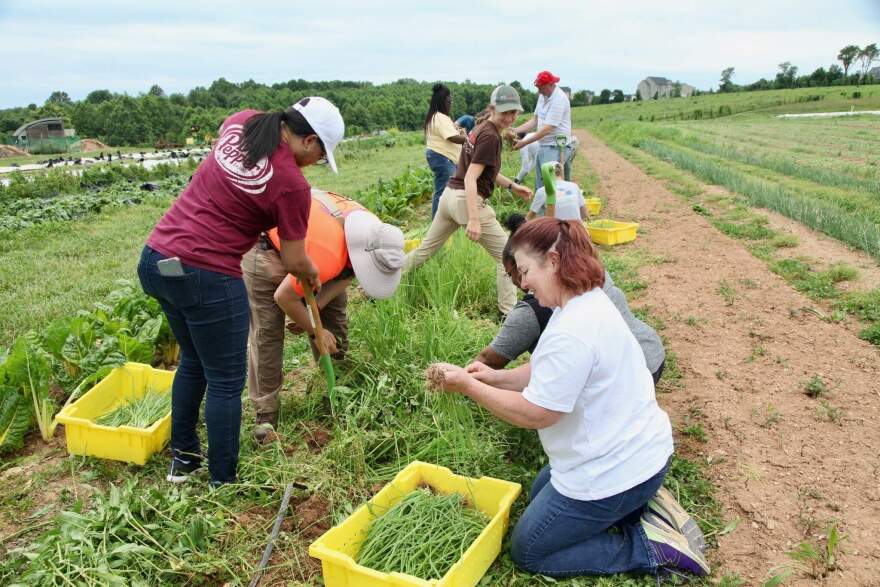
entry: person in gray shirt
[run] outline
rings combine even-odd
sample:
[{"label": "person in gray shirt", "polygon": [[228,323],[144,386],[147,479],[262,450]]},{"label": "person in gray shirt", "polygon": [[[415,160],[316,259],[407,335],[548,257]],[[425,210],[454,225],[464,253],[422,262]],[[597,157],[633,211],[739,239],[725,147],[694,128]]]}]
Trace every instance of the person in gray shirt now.
[{"label": "person in gray shirt", "polygon": [[[479,353],[475,360],[483,363],[495,369],[501,369],[526,351],[533,352],[542,333],[554,310],[541,306],[533,295],[527,292],[524,298],[516,304],[507,317],[493,341]],[[618,310],[643,350],[648,368],[652,374],[655,384],[659,381],[665,362],[665,352],[661,339],[655,330],[634,316],[629,308],[625,295],[615,284],[610,274],[605,271],[605,283],[602,289]],[[515,285],[522,290],[520,276],[516,266],[516,261],[506,247],[501,258],[505,270]],[[505,224],[512,234],[526,221],[522,215],[512,214]]]}]

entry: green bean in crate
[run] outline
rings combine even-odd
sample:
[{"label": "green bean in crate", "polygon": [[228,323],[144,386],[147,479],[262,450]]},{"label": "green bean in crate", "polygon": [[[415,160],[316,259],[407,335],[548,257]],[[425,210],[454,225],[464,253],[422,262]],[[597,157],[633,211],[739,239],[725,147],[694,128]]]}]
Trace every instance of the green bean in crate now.
[{"label": "green bean in crate", "polygon": [[483,513],[468,505],[466,497],[458,493],[438,495],[425,488],[413,490],[396,504],[371,522],[357,558],[358,564],[382,572],[397,572],[404,573],[426,580],[442,578],[459,559],[487,525],[488,519]]},{"label": "green bean in crate", "polygon": [[142,397],[133,399],[111,411],[96,418],[95,423],[101,425],[110,427],[129,426],[137,428],[147,428],[166,415],[171,410],[171,394],[167,392],[161,392],[149,387]]}]

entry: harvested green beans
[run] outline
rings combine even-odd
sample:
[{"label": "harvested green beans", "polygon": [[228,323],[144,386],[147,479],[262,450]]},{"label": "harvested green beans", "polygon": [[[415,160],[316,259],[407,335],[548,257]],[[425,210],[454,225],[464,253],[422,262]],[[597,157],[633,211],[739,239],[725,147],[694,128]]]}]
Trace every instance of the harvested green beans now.
[{"label": "harvested green beans", "polygon": [[423,487],[408,494],[386,512],[372,521],[357,557],[358,564],[382,572],[401,572],[426,580],[442,578],[460,558],[487,525],[489,519],[480,511],[468,506],[465,496],[459,494],[437,495]]},{"label": "harvested green beans", "polygon": [[97,424],[110,427],[127,426],[138,428],[147,428],[168,413],[171,408],[171,394],[167,392],[160,392],[148,388],[142,397],[134,399],[99,417],[95,420]]}]

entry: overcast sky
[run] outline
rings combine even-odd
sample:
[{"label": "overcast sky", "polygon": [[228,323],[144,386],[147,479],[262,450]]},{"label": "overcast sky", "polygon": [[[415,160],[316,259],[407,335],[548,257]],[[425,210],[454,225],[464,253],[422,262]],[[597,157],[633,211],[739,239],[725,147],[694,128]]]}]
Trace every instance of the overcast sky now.
[{"label": "overcast sky", "polygon": [[545,2],[538,0],[477,0],[426,4],[415,0],[230,1],[144,0],[140,2],[89,0],[50,1],[30,0],[0,0],[0,43],[3,66],[0,75],[0,108],[43,103],[53,90],[63,90],[77,100],[96,88],[138,95],[158,83],[167,93],[184,92],[222,77],[234,82],[250,79],[269,84],[294,78],[364,80],[380,83],[403,78],[484,82],[519,81],[529,84],[539,70],[550,69],[576,90],[620,89],[631,94],[646,75],[664,76],[706,89],[717,86],[721,69],[735,66],[735,83],[749,83],[761,77],[773,78],[780,62],[791,61],[803,74],[833,63],[841,46],[880,42],[880,0],[592,0]]}]

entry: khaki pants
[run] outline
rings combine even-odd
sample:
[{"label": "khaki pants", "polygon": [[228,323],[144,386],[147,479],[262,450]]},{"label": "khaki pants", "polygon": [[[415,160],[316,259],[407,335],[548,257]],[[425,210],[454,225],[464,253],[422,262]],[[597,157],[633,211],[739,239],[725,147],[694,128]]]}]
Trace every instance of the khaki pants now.
[{"label": "khaki pants", "polygon": [[[408,271],[420,265],[433,256],[436,252],[452,235],[460,227],[466,227],[468,220],[467,205],[465,191],[446,187],[441,196],[437,212],[426,235],[422,240],[418,248],[407,255],[404,271]],[[492,208],[486,200],[482,199],[478,204],[481,232],[479,242],[496,262],[496,281],[499,311],[506,315],[510,312],[517,300],[515,287],[506,273],[501,262],[503,250],[509,237],[499,223]]]},{"label": "khaki pants", "polygon": [[[279,253],[273,249],[264,250],[258,244],[243,256],[241,265],[250,305],[250,327],[248,343],[248,394],[256,412],[262,414],[273,414],[279,411],[279,395],[282,383],[283,353],[286,316],[274,301],[274,293],[287,274],[282,265]],[[323,326],[336,336],[340,352],[334,358],[341,356],[347,349],[347,294],[343,292],[327,304],[320,313]],[[317,360],[317,349],[312,342],[312,352]]]}]

